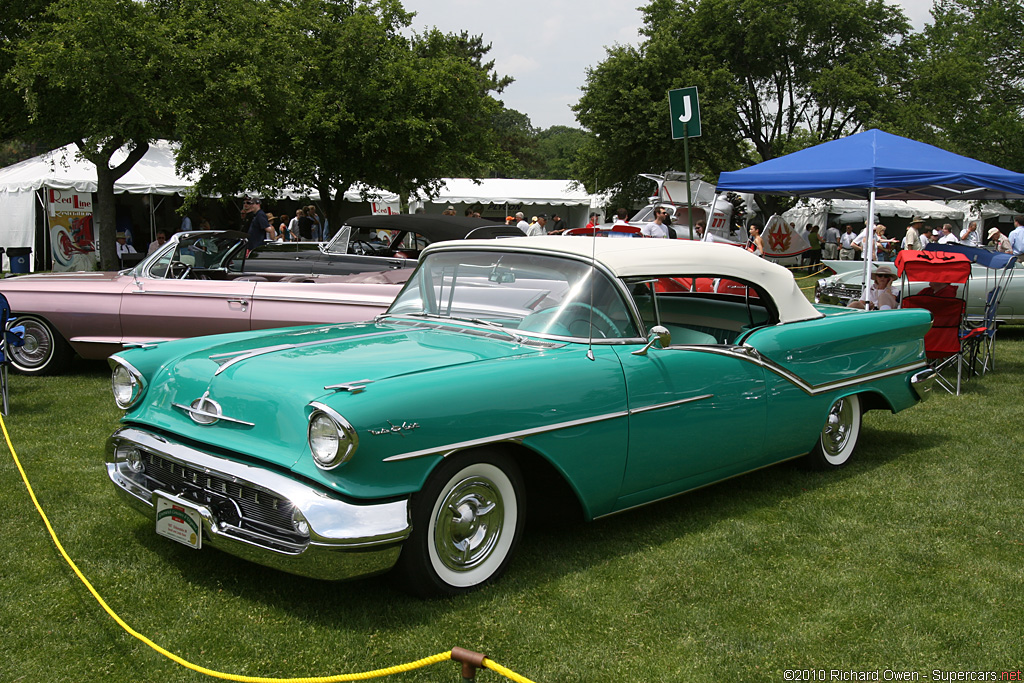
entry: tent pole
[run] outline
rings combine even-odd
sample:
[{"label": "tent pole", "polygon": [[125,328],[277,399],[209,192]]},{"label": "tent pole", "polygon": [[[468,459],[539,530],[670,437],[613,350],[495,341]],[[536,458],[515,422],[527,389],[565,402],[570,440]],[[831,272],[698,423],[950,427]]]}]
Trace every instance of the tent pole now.
[{"label": "tent pole", "polygon": [[866,221],[866,234],[864,245],[863,293],[864,298],[866,304],[871,282],[871,272],[873,268],[873,260],[871,256],[874,252],[874,223],[876,194],[873,188],[869,194],[868,213]]}]

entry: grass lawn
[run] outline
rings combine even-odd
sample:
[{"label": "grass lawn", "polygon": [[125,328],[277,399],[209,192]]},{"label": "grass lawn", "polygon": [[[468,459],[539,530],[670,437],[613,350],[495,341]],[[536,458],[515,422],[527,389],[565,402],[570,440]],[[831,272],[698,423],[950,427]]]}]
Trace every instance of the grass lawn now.
[{"label": "grass lawn", "polygon": [[[897,415],[869,412],[856,460],[838,473],[814,473],[787,463],[593,524],[571,524],[547,517],[529,531],[509,572],[498,584],[459,599],[423,602],[394,589],[385,577],[335,585],[292,577],[209,550],[197,552],[154,535],[150,523],[118,502],[104,472],[102,447],[118,420],[104,363],[78,362],[72,374],[58,378],[11,377],[12,413],[6,422],[21,461],[64,546],[107,602],[129,625],[185,659],[216,670],[259,677],[324,676],[395,665],[461,646],[479,651],[538,683],[611,681],[783,681],[786,669],[914,671],[927,681],[934,671],[1015,671],[1024,667],[1024,463],[1021,452],[1024,326],[1000,331],[996,372],[969,384],[961,398],[945,395]],[[0,567],[0,682],[189,681],[212,680],[170,662],[125,633],[102,611],[54,549],[6,450],[0,460],[0,508],[5,519]],[[383,681],[459,681],[457,664],[443,663]],[[504,681],[497,673],[482,671],[478,681]]]}]

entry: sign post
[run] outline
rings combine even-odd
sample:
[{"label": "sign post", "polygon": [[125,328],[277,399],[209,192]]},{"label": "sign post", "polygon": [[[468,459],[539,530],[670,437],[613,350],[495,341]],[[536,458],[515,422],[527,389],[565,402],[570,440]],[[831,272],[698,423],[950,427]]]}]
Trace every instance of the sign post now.
[{"label": "sign post", "polygon": [[688,141],[690,137],[699,137],[701,133],[701,123],[697,87],[693,86],[668,91],[669,99],[671,131],[674,140],[682,138],[684,142],[684,169],[686,176],[688,216],[688,224],[691,241],[693,238],[692,203],[690,180],[690,169],[688,149]]}]

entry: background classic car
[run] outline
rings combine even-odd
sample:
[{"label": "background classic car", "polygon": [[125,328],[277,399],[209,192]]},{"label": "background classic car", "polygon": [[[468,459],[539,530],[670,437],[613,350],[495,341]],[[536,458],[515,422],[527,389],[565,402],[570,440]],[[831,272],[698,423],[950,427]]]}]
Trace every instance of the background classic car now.
[{"label": "background classic car", "polygon": [[842,467],[855,451],[865,409],[903,410],[927,395],[932,373],[924,362],[922,337],[931,324],[927,311],[899,310],[870,313],[810,305],[787,270],[730,246],[679,241],[539,237],[433,244],[389,311],[374,321],[182,340],[121,352],[111,358],[115,399],[127,413],[107,444],[107,474],[125,502],[155,520],[157,531],[194,547],[209,545],[271,567],[320,579],[344,579],[396,568],[405,587],[421,595],[460,593],[491,581],[505,570],[530,511],[548,514],[560,503],[572,503],[587,520],[613,514],[800,455],[819,468]]},{"label": "background classic car", "polygon": [[63,371],[74,352],[86,358],[103,358],[125,346],[184,337],[313,323],[365,320],[385,310],[408,276],[420,249],[433,242],[472,236],[493,237],[522,234],[519,230],[479,219],[441,216],[389,215],[351,218],[330,243],[269,244],[248,254],[245,233],[229,231],[180,233],[134,267],[117,273],[82,272],[28,275],[0,281],[0,291],[7,296],[18,324],[25,325],[25,345],[11,352],[12,367],[24,374],[51,374]]},{"label": "background classic car", "polygon": [[[1001,295],[1001,300],[998,310],[998,319],[1005,321],[1024,321],[1024,265],[1016,263],[1011,272],[1002,273],[980,264],[975,260],[972,266],[967,295],[967,315],[977,317],[983,316],[989,293],[997,286],[1005,288]],[[836,274],[820,279],[815,286],[815,301],[819,303],[840,305],[844,306],[861,296],[863,280],[863,261],[829,261],[822,262]],[[893,286],[905,296],[918,293],[928,283],[911,283],[904,285],[898,280]],[[934,247],[928,251],[942,251],[942,247]]]}]

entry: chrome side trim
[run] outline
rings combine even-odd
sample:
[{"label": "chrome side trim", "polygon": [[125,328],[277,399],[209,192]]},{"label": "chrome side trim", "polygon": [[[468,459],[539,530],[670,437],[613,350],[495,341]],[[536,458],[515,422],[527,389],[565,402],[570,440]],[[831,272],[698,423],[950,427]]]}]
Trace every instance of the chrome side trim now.
[{"label": "chrome side trim", "polygon": [[[319,303],[335,305],[366,306],[378,309],[386,306],[388,302],[353,299],[342,299],[332,295],[332,291],[319,296],[299,296],[255,294],[251,297],[253,301],[291,302],[304,303]],[[281,283],[289,286],[306,284],[311,285],[315,283],[303,283]],[[323,287],[322,283],[315,286]],[[391,286],[402,287],[397,284]]]},{"label": "chrome side trim", "polygon": [[384,458],[383,462],[399,461],[436,454],[449,454],[455,451],[487,444],[508,441],[516,441],[533,435],[625,417],[629,416],[629,411],[619,411],[612,413],[558,423],[546,426],[506,433],[460,442],[442,445],[416,451],[396,455]]},{"label": "chrome side trim", "polygon": [[189,298],[202,298],[232,300],[238,300],[251,296],[247,294],[229,293],[207,293],[190,291],[186,292],[166,290],[132,290],[127,293],[134,295],[159,296],[174,296],[178,297],[185,296]]},{"label": "chrome side trim", "polygon": [[815,395],[859,384],[906,373],[913,370],[928,367],[924,360],[870,373],[866,373],[843,379],[815,385],[810,384],[795,374],[760,354],[753,347],[743,346],[712,346],[673,347],[728,356],[756,364],[790,382],[809,395]]},{"label": "chrome side trim", "polygon": [[714,394],[707,394],[698,396],[665,403],[648,406],[629,410],[628,413],[631,415],[652,411],[684,404],[713,398]]}]

